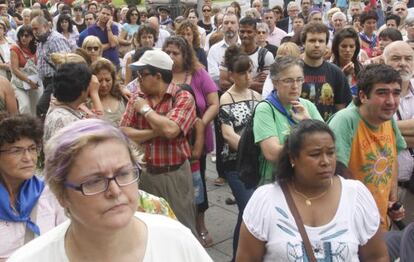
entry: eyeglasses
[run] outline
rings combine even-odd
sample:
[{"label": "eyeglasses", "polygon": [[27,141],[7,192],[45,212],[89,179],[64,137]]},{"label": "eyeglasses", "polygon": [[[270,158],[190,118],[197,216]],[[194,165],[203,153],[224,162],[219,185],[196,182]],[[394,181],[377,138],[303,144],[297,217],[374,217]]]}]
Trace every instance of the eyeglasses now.
[{"label": "eyeglasses", "polygon": [[135,16],[138,17],[140,15],[137,13],[131,13],[131,16]]},{"label": "eyeglasses", "polygon": [[296,83],[300,85],[302,85],[304,82],[304,78],[300,77],[295,79],[291,78],[279,79],[276,81],[281,81],[283,84],[292,86],[293,85]]},{"label": "eyeglasses", "polygon": [[0,153],[4,153],[18,157],[22,157],[26,152],[26,151],[31,155],[37,155],[39,152],[39,147],[36,145],[31,145],[33,146],[25,147],[12,147],[8,149],[0,150]]},{"label": "eyeglasses", "polygon": [[205,10],[201,10],[204,12],[211,12],[211,9],[203,9]]},{"label": "eyeglasses", "polygon": [[138,70],[137,75],[138,81],[141,81],[147,76],[152,74],[147,72],[143,73],[145,72],[139,72]]},{"label": "eyeglasses", "polygon": [[97,46],[91,47],[93,46],[89,46],[85,48],[87,49],[87,50],[91,52],[92,50],[96,52],[101,48]]},{"label": "eyeglasses", "polygon": [[134,168],[125,169],[120,171],[111,178],[100,176],[94,178],[86,181],[80,184],[75,184],[68,182],[64,182],[64,186],[81,192],[83,195],[88,196],[95,195],[107,191],[110,183],[113,179],[119,187],[123,187],[131,184],[139,180],[140,173],[138,167],[132,167]]}]

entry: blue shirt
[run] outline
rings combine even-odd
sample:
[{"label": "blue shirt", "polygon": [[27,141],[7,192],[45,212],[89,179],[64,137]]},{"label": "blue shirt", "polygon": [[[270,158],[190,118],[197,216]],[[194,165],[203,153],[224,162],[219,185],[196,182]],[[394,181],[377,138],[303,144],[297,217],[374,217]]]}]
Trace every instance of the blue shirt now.
[{"label": "blue shirt", "polygon": [[[91,35],[95,36],[99,38],[102,44],[107,44],[109,43],[108,36],[106,28],[103,30],[96,24],[93,25],[86,29],[80,34],[78,42],[78,46],[82,46],[83,42],[86,37]],[[119,58],[118,47],[110,47],[110,48],[104,51],[103,52],[102,57],[103,57],[111,61],[114,65],[119,66],[120,62]],[[113,24],[112,23],[111,29],[112,27],[112,32],[114,36],[118,36],[119,35],[119,31],[117,26]]]}]

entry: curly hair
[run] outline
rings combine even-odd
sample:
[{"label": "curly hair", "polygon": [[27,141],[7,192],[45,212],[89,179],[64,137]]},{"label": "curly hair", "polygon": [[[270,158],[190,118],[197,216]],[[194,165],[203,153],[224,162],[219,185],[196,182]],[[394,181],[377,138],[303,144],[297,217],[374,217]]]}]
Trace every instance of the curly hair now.
[{"label": "curly hair", "polygon": [[192,23],[188,20],[184,20],[180,25],[177,30],[176,33],[177,36],[181,36],[184,37],[186,29],[189,28],[192,32],[193,36],[193,40],[191,44],[192,44],[193,48],[197,48],[200,47],[200,37],[199,32],[197,26]]},{"label": "curly hair", "polygon": [[42,143],[43,131],[43,126],[39,119],[25,114],[12,116],[6,113],[2,113],[0,116],[0,148],[6,144],[14,143],[19,140],[25,138],[33,140],[39,147]]},{"label": "curly hair", "polygon": [[190,45],[183,37],[179,36],[174,36],[167,38],[165,42],[162,49],[164,52],[166,48],[170,45],[175,45],[180,51],[183,57],[183,69],[192,73],[192,74],[196,72],[200,67],[203,67],[199,61],[198,60],[193,49]]},{"label": "curly hair", "polygon": [[120,86],[117,80],[116,71],[114,66],[110,60],[104,58],[100,58],[91,65],[92,74],[97,75],[100,71],[105,70],[109,71],[111,75],[112,81],[112,86],[110,92],[111,95],[118,99],[122,99],[122,94],[120,88]]}]

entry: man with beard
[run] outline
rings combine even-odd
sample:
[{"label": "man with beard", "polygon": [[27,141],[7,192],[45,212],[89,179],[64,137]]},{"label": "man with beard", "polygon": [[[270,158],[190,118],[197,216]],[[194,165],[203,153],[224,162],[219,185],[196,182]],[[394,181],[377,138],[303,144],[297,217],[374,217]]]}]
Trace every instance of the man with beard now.
[{"label": "man with beard", "polygon": [[409,44],[403,41],[395,41],[386,47],[383,55],[385,63],[398,71],[402,79],[400,100],[400,104],[394,117],[397,122],[399,129],[407,144],[408,149],[401,151],[398,155],[398,180],[400,200],[408,210],[414,210],[413,194],[409,191],[410,183],[414,169],[414,97],[414,89],[411,83],[414,70],[414,51],[411,49]]},{"label": "man with beard", "polygon": [[93,25],[85,29],[88,33],[80,35],[78,42],[78,46],[82,46],[84,39],[88,36],[95,36],[99,38],[102,44],[103,52],[101,56],[109,60],[119,69],[120,62],[119,58],[118,45],[119,45],[118,38],[119,31],[117,26],[113,23],[112,16],[112,8],[108,5],[103,5],[100,11],[97,22]]},{"label": "man with beard", "polygon": [[[397,210],[389,210],[398,199],[397,194],[397,183],[398,171],[397,153],[405,148],[406,144],[393,117],[399,107],[402,81],[400,74],[389,65],[373,64],[366,67],[358,76],[358,93],[354,100],[355,106],[351,106],[335,114],[328,124],[336,136],[337,168],[338,173],[353,179],[360,180],[371,191],[380,213],[381,229],[388,230],[390,223],[389,219],[394,220],[401,220],[404,216],[404,207]],[[346,172],[345,166],[350,170]]]},{"label": "man with beard", "polygon": [[51,61],[50,56],[53,53],[64,53],[71,52],[70,46],[67,40],[60,34],[50,29],[48,21],[42,16],[36,16],[31,22],[33,33],[38,42],[37,51],[37,64],[39,76],[42,81],[44,89],[43,93],[37,105],[37,115],[43,119],[49,107],[51,93],[52,95],[53,87],[52,78],[55,71],[54,66]]},{"label": "man with beard", "polygon": [[[256,19],[249,17],[245,17],[240,20],[240,25],[239,34],[241,41],[241,48],[243,52],[249,55],[252,65],[251,69],[253,78],[251,83],[250,88],[260,93],[262,92],[263,84],[266,78],[269,73],[269,69],[274,60],[273,55],[266,49],[257,45],[256,40],[257,31],[256,24]],[[230,75],[224,66],[220,68],[220,86],[228,89],[233,83],[231,80]]]},{"label": "man with beard", "polygon": [[[211,77],[216,83],[219,83],[220,73],[220,65],[222,65],[224,60],[224,54],[227,48],[231,45],[236,44],[240,44],[240,40],[238,34],[239,24],[238,19],[236,15],[231,13],[226,13],[223,18],[222,31],[224,34],[224,39],[221,41],[213,45],[210,49],[207,57],[208,65],[208,70]],[[220,89],[223,91],[227,90],[230,85],[228,84],[224,86],[220,86]]]},{"label": "man with beard", "polygon": [[313,1],[311,0],[301,0],[301,11],[298,15],[298,16],[303,18],[306,23],[307,21],[307,19],[310,13],[310,11],[313,5]]},{"label": "man with beard", "polygon": [[321,23],[312,23],[306,25],[302,32],[302,40],[304,48],[304,71],[305,81],[303,85],[301,97],[312,101],[317,107],[321,115],[325,121],[339,110],[347,106],[352,99],[350,88],[347,80],[344,74],[339,67],[324,60],[324,56],[327,50],[327,43],[329,39],[329,31],[327,26]]}]

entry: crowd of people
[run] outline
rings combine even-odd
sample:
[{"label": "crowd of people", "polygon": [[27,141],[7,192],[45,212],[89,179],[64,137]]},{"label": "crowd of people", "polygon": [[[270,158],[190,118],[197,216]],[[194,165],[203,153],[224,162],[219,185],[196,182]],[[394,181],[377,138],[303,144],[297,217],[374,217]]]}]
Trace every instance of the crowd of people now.
[{"label": "crowd of people", "polygon": [[[414,2],[387,0],[382,2],[329,0],[269,1],[254,0],[242,7],[236,0],[224,9],[207,0],[197,7],[189,7],[175,18],[167,6],[145,8],[133,5],[116,7],[109,1],[45,1],[25,3],[20,0],[0,1],[0,261],[213,261],[205,250],[216,242],[207,229],[205,214],[209,207],[206,179],[207,161],[215,163],[218,176],[213,182],[217,187],[228,183],[233,196],[225,200],[227,205],[236,204],[239,212],[233,236],[233,261],[410,261],[414,251],[414,81]],[[247,182],[240,169],[241,144],[249,143],[258,150],[251,161],[257,164],[254,186]]]}]

